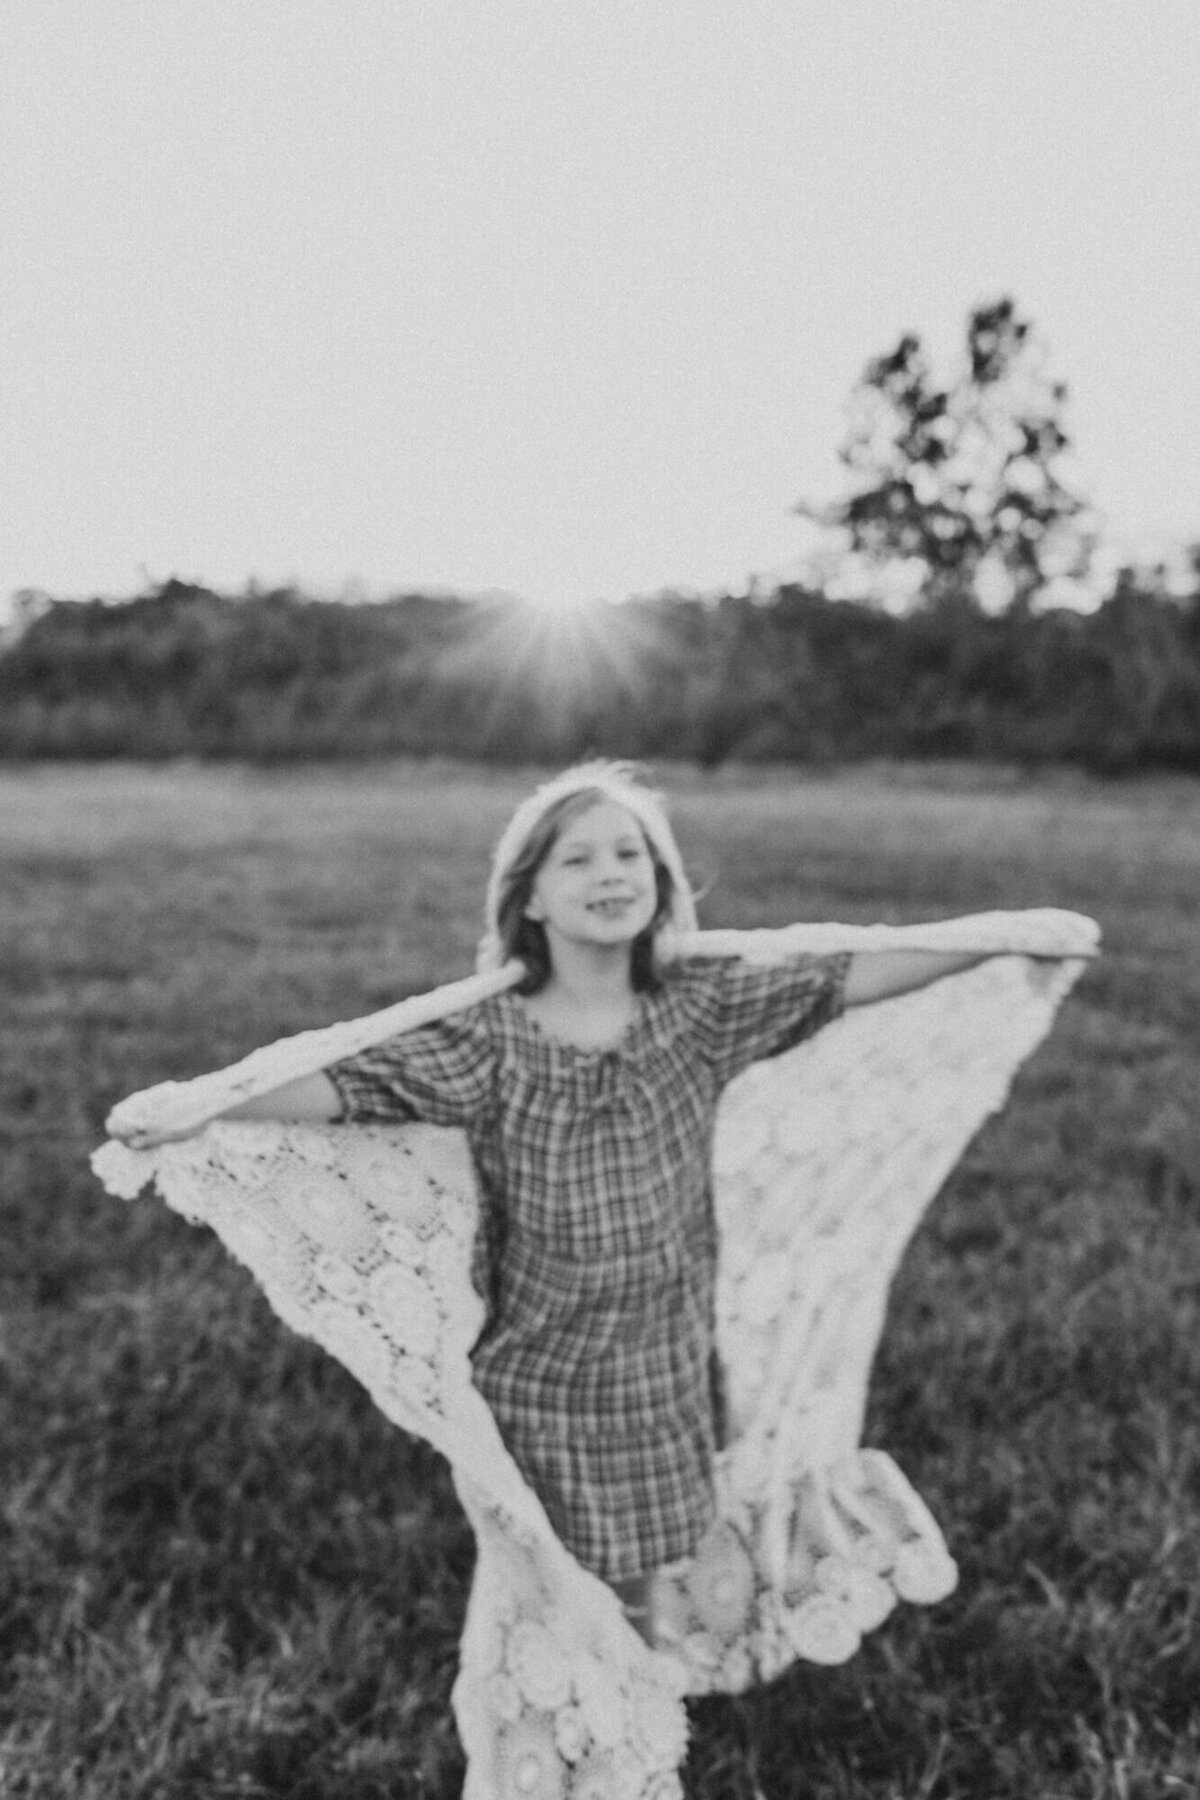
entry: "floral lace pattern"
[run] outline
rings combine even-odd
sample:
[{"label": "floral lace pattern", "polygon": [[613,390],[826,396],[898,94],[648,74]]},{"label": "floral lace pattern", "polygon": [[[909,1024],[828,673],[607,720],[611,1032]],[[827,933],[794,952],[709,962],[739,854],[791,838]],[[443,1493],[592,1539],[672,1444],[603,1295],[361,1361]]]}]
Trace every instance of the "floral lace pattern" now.
[{"label": "floral lace pattern", "polygon": [[[731,1441],[716,1465],[718,1518],[693,1558],[659,1572],[653,1596],[654,1650],[626,1622],[614,1593],[569,1556],[506,1450],[487,1405],[471,1383],[468,1354],[483,1318],[468,1272],[477,1211],[473,1175],[463,1134],[423,1125],[332,1127],[217,1120],[195,1137],[140,1152],[110,1141],[92,1163],[111,1192],[131,1198],[152,1178],[172,1208],[213,1228],[290,1326],[326,1347],[367,1387],[386,1416],[445,1453],[480,1546],[453,1702],[469,1765],[465,1800],[667,1800],[682,1793],[677,1770],[687,1742],[682,1695],[743,1688],[776,1675],[795,1659],[838,1664],[903,1600],[930,1604],[952,1591],[957,1574],[936,1521],[886,1452],[858,1447],[868,1380],[893,1270],[922,1213],[982,1120],[1002,1104],[1014,1071],[1041,1039],[1098,939],[1093,922],[1068,913],[991,914],[914,928],[801,926],[778,932],[696,934],[679,949],[767,958],[800,951],[918,947],[1003,952],[995,959],[923,990],[851,1012],[807,1043],[740,1076],[723,1098],[713,1161],[721,1240],[717,1332],[729,1392]],[[232,1069],[133,1095],[116,1116],[170,1128],[199,1123],[234,1103],[512,984],[515,967],[256,1052]]]}]

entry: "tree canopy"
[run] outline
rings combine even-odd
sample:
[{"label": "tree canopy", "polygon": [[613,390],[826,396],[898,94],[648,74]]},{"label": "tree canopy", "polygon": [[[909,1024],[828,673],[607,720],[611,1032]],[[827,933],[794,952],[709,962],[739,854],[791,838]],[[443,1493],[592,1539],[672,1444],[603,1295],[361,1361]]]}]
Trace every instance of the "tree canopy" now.
[{"label": "tree canopy", "polygon": [[1045,346],[1009,296],[971,310],[960,368],[948,381],[936,381],[918,334],[905,332],[891,351],[871,359],[851,397],[848,433],[838,455],[851,476],[849,492],[829,505],[800,501],[796,511],[846,535],[850,552],[876,568],[908,567],[925,605],[1005,603],[1025,608],[1087,574],[1095,540],[1095,520],[1066,468],[1065,384],[1049,376]]},{"label": "tree canopy", "polygon": [[902,616],[797,586],[706,601],[666,597],[595,608],[561,619],[514,601],[452,601],[411,594],[360,606],[311,599],[291,590],[230,596],[172,580],[123,604],[57,601],[42,607],[0,657],[0,756],[354,757],[397,753],[536,762],[557,762],[592,751],[717,764],[728,759],[809,762],[877,756],[976,756],[1027,763],[1065,759],[1101,771],[1163,766],[1200,771],[1200,549],[1191,593],[1174,594],[1161,573],[1124,571],[1109,599],[1090,615],[1064,608],[997,613],[925,607]]},{"label": "tree canopy", "polygon": [[592,751],[718,763],[730,758],[795,762],[875,756],[975,756],[1031,763],[1053,759],[1111,771],[1161,766],[1200,771],[1200,544],[1183,592],[1161,569],[1121,571],[1106,601],[1090,613],[1062,603],[1090,567],[1096,520],[1070,477],[1064,384],[1050,375],[1045,346],[1009,296],[973,308],[958,369],[938,382],[915,332],[869,362],[853,394],[842,458],[851,482],[841,500],[796,508],[838,536],[867,569],[915,574],[915,604],[898,612],[868,590],[848,598],[817,581],[698,600],[667,595],[557,615],[505,599],[471,601],[405,593],[371,605],[316,601],[291,588],[232,596],[174,578],[120,604],[18,595],[12,628],[0,641],[0,756],[363,756],[399,753],[553,763]]}]

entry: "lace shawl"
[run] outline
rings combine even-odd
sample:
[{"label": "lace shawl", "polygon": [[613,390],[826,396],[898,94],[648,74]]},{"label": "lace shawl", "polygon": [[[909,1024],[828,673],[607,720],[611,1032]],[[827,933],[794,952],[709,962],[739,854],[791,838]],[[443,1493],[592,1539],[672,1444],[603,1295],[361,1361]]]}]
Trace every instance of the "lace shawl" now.
[{"label": "lace shawl", "polygon": [[655,1582],[655,1649],[634,1633],[611,1590],[570,1556],[506,1450],[488,1407],[471,1382],[468,1354],[484,1318],[468,1272],[478,1201],[464,1134],[421,1124],[346,1127],[213,1119],[220,1110],[513,985],[517,963],[259,1050],[231,1068],[129,1097],[108,1121],[180,1129],[215,1120],[192,1137],[140,1152],[111,1140],[91,1160],[108,1191],[131,1199],[152,1179],[170,1207],[215,1231],[289,1326],[322,1345],[362,1382],[387,1417],[444,1453],[479,1546],[452,1703],[469,1764],[464,1800],[665,1799],[682,1793],[677,1770],[687,1742],[683,1695],[742,1689],[774,1677],[796,1659],[840,1664],[901,1600],[932,1604],[953,1590],[957,1571],[935,1520],[887,1452],[859,1446],[871,1362],[883,1324],[889,1283],[911,1233],[982,1121],[1002,1105],[1016,1069],[1049,1030],[1056,1010],[1099,943],[1095,923],[1071,912],[997,912],[908,927],[822,925],[681,934],[673,953],[728,954],[765,962],[798,952],[916,948],[995,952],[987,962],[903,996],[852,1009],[809,1041],[745,1072],[723,1094],[714,1143],[714,1192],[721,1238],[716,1327],[729,1402],[729,1446],[716,1459],[717,1520],[693,1558],[662,1571]]}]

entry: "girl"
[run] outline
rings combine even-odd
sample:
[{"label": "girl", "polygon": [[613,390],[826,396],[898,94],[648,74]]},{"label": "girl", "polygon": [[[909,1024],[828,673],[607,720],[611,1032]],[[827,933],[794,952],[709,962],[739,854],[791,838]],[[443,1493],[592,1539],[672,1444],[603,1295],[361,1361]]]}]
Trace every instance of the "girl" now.
[{"label": "girl", "polygon": [[[750,1064],[788,1049],[852,1008],[905,992],[982,961],[981,955],[900,949],[802,957],[760,968],[731,957],[670,958],[673,935],[695,929],[694,901],[661,802],[621,764],[586,763],[556,778],[519,808],[498,846],[489,887],[481,969],[519,959],[524,974],[509,990],[229,1109],[227,1116],[348,1123],[421,1120],[466,1131],[479,1179],[482,1210],[472,1273],[487,1315],[472,1353],[473,1375],[515,1460],[569,1551],[615,1590],[636,1628],[650,1639],[649,1584],[656,1569],[692,1553],[713,1517],[712,1463],[721,1439],[721,1399],[714,1355],[714,1300],[717,1248],[710,1179],[712,1129],[721,1089]],[[701,1703],[688,1767],[692,1790],[733,1799],[756,1792],[745,1761],[711,1703]],[[167,1135],[127,1129],[122,1135],[141,1148]]]}]

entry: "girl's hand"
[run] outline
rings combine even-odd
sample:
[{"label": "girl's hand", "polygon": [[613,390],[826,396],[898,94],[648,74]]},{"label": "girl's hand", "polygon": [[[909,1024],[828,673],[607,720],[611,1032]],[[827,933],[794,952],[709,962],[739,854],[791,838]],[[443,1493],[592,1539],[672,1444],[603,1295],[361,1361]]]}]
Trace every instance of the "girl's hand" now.
[{"label": "girl's hand", "polygon": [[172,1123],[172,1114],[177,1121],[180,1110],[178,1100],[181,1083],[165,1082],[123,1099],[111,1110],[105,1122],[107,1134],[137,1150],[149,1149],[160,1143],[179,1140],[192,1135],[201,1128],[196,1122]]},{"label": "girl's hand", "polygon": [[109,1135],[137,1150],[146,1150],[163,1143],[183,1140],[196,1134],[200,1127],[192,1126],[173,1130],[140,1125],[129,1122],[111,1123],[108,1128]]}]

